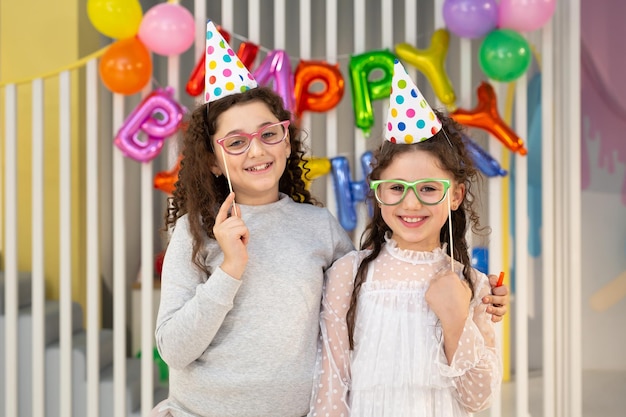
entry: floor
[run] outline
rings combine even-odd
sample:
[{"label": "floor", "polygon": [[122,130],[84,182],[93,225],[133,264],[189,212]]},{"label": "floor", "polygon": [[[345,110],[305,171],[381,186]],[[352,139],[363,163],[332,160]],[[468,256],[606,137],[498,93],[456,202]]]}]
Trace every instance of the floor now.
[{"label": "floor", "polygon": [[[626,371],[583,371],[583,408],[582,417],[626,417]],[[553,416],[543,416],[543,388],[542,379],[540,374],[535,375],[531,374],[529,384],[529,412],[532,417],[551,417]],[[501,417],[521,417],[516,415],[515,382],[505,382],[502,387],[502,410]],[[475,415],[475,417],[491,417],[491,410],[486,410]]]}]

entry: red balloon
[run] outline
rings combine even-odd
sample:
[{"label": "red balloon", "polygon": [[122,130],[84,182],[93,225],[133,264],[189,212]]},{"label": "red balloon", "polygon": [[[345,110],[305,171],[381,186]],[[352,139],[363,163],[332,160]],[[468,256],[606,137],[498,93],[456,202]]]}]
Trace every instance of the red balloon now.
[{"label": "red balloon", "polygon": [[244,42],[240,44],[237,53],[237,55],[245,66],[250,70],[255,60],[259,50],[259,46],[251,42]]},{"label": "red balloon", "polygon": [[513,152],[517,152],[521,155],[526,155],[527,151],[522,140],[514,132],[500,117],[497,108],[497,102],[495,93],[493,88],[488,82],[482,82],[477,90],[478,102],[477,106],[472,110],[457,109],[450,115],[460,124],[470,127],[480,128],[488,132],[498,139],[508,148]]},{"label": "red balloon", "polygon": [[[337,106],[343,97],[344,89],[344,80],[338,65],[332,65],[328,63],[320,61],[301,61],[296,69],[294,92],[296,103],[296,117],[300,118],[303,112],[307,111],[320,112],[325,112]],[[323,83],[325,88],[321,91],[311,92],[310,87],[317,82]]]},{"label": "red balloon", "polygon": [[115,93],[130,95],[139,92],[150,82],[152,75],[152,61],[150,53],[141,41],[137,37],[132,37],[115,41],[103,55],[99,64],[99,71],[101,79],[107,88]]}]

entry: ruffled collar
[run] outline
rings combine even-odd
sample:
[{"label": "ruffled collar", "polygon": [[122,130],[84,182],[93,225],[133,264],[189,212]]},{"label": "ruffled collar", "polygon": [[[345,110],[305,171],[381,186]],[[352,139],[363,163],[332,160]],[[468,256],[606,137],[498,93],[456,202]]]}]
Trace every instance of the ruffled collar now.
[{"label": "ruffled collar", "polygon": [[418,251],[399,248],[397,242],[392,238],[390,232],[385,235],[386,243],[384,247],[385,249],[391,256],[400,260],[414,264],[423,263],[431,263],[439,261],[447,257],[446,251],[447,245],[445,242],[442,246],[430,251]]}]

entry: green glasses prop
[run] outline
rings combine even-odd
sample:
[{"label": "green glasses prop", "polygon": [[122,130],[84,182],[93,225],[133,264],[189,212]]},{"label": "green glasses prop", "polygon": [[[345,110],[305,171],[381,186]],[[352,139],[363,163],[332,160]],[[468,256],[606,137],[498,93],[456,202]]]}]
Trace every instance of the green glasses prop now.
[{"label": "green glasses prop", "polygon": [[426,178],[412,182],[408,182],[396,179],[386,180],[375,180],[370,183],[370,188],[374,190],[375,196],[378,202],[383,205],[396,205],[401,203],[407,194],[407,190],[412,189],[419,201],[425,205],[436,205],[442,202],[445,198],[450,187],[450,180]]}]

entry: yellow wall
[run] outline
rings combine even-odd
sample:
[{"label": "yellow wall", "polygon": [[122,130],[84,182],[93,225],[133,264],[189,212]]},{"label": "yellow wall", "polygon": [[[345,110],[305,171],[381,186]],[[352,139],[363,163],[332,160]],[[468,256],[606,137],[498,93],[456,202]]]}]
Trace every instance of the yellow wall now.
[{"label": "yellow wall", "polygon": [[[0,84],[39,76],[67,66],[99,48],[100,36],[90,23],[86,13],[86,0],[58,0],[54,1],[34,0],[9,0],[0,2]],[[45,271],[48,298],[58,298],[59,260],[59,226],[58,99],[58,77],[54,76],[45,81],[44,177]],[[85,297],[85,209],[84,196],[85,192],[84,119],[84,71],[72,71],[71,86],[72,122],[71,126],[72,144],[71,190],[72,196],[71,214],[72,218],[72,298],[84,305]],[[31,89],[29,83],[18,85],[18,169],[18,269],[23,270],[32,270],[31,247],[31,120]],[[2,100],[0,107],[4,107],[4,89],[1,88]],[[4,172],[4,150],[0,164]],[[4,205],[4,181],[2,181],[2,199]]]}]

